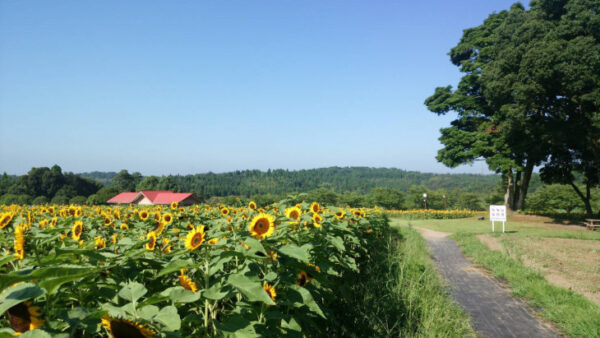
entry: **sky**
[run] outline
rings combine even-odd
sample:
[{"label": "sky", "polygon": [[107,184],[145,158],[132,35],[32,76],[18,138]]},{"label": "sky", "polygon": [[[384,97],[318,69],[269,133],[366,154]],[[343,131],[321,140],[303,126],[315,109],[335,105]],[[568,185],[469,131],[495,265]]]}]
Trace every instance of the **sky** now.
[{"label": "sky", "polygon": [[59,165],[67,172],[135,170],[145,175],[185,174],[253,169],[304,169],[335,166],[393,167],[408,170],[442,173],[488,173],[482,162],[450,169],[437,162],[439,129],[448,126],[456,115],[437,116],[426,109],[423,102],[438,86],[457,85],[461,75],[446,53],[458,43],[464,29],[480,25],[489,14],[509,8],[514,1],[322,1],[24,1],[8,0],[0,2],[0,172],[23,175],[32,167]]}]

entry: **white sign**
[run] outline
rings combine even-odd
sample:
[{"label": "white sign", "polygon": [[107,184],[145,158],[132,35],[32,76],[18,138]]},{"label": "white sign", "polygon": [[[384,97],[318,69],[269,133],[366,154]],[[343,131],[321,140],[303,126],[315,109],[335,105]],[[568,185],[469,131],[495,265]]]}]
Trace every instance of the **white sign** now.
[{"label": "white sign", "polygon": [[502,232],[505,232],[506,212],[506,206],[504,205],[490,205],[490,210],[489,217],[492,223],[492,232],[494,232],[494,222],[497,221],[501,221],[502,223]]},{"label": "white sign", "polygon": [[489,217],[491,221],[500,221],[505,222],[506,220],[506,206],[504,205],[490,205],[490,213]]}]

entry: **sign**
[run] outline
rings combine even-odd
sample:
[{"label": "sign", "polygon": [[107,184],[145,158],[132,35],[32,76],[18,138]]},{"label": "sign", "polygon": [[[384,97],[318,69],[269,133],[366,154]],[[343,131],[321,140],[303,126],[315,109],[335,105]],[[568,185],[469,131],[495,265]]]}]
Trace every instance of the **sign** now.
[{"label": "sign", "polygon": [[491,221],[500,221],[505,222],[506,220],[506,206],[504,205],[490,205],[490,216],[489,216]]},{"label": "sign", "polygon": [[494,232],[494,222],[497,221],[501,221],[502,223],[502,232],[505,232],[506,212],[506,206],[504,205],[490,205],[490,210],[489,217],[492,223],[492,232]]}]

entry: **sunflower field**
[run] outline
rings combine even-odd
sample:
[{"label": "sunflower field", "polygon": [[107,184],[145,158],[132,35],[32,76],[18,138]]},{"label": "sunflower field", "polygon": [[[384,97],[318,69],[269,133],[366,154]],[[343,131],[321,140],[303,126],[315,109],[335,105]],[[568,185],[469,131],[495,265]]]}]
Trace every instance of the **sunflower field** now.
[{"label": "sunflower field", "polygon": [[326,208],[316,203],[289,204],[284,201],[260,208],[252,201],[246,208],[201,205],[180,208],[175,202],[169,206],[128,206],[122,207],[65,205],[25,206],[0,206],[0,336],[111,336],[115,337],[188,336],[267,336],[323,334],[331,323],[331,316],[347,276],[358,273],[374,242],[383,241],[381,233],[388,228],[386,215],[379,209]]},{"label": "sunflower field", "polygon": [[488,213],[485,211],[461,210],[460,209],[450,210],[422,209],[412,209],[408,210],[386,210],[385,212],[391,217],[395,217],[409,219],[449,219],[464,218],[478,216],[483,216]]}]

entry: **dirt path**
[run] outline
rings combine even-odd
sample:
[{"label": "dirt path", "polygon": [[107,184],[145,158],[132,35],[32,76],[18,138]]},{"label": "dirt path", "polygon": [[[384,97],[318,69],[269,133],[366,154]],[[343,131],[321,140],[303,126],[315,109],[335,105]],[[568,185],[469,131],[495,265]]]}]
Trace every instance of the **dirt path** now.
[{"label": "dirt path", "polygon": [[430,247],[433,257],[440,272],[448,282],[452,296],[465,310],[470,316],[473,327],[481,337],[558,337],[547,324],[535,316],[525,303],[510,296],[509,292],[504,288],[492,277],[487,276],[478,269],[462,254],[458,245],[451,239],[447,238],[448,234],[422,228],[417,228]]}]

